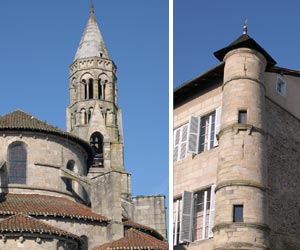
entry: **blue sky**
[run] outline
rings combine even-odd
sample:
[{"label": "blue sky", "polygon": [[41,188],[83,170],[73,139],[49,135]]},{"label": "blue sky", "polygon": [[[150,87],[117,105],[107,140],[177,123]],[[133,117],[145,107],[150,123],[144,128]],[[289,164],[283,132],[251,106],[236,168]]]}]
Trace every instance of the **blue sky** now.
[{"label": "blue sky", "polygon": [[[96,17],[110,54],[118,69],[119,106],[122,108],[125,143],[125,166],[132,174],[132,190],[134,195],[147,194],[167,194],[168,190],[168,60],[168,1],[156,0],[147,1],[133,0],[114,0],[106,1],[94,0]],[[65,108],[69,105],[68,82],[68,67],[73,61],[78,45],[89,15],[90,1],[58,0],[45,1],[33,0],[0,1],[0,18],[1,44],[0,48],[1,88],[0,116],[15,109],[21,109],[49,123],[65,129]]]},{"label": "blue sky", "polygon": [[242,34],[242,28],[245,19],[248,19],[248,34],[260,44],[275,60],[279,66],[295,69],[300,69],[300,34],[299,30],[300,24],[299,11],[300,5],[299,1],[290,0],[282,1],[264,1],[254,0],[242,1],[232,0],[228,1],[206,0],[201,1],[197,0],[191,0],[187,1],[179,0],[174,0],[174,87],[186,81],[218,64],[219,62],[212,53],[226,46]]}]

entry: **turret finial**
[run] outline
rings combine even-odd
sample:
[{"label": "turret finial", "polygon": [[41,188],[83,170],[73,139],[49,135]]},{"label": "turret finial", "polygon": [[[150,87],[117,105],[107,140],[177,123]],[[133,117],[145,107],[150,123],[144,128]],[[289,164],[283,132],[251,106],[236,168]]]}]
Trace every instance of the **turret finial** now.
[{"label": "turret finial", "polygon": [[247,35],[248,30],[247,25],[247,20],[248,22],[247,18],[244,22],[243,31],[244,36],[246,33]]}]

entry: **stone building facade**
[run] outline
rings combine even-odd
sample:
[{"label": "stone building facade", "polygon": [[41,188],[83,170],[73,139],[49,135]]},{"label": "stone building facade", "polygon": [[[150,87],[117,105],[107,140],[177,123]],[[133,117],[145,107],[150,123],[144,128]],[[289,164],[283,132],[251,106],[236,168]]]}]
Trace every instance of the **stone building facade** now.
[{"label": "stone building facade", "polygon": [[174,93],[174,249],[199,249],[203,250],[248,249],[295,250],[300,248],[299,228],[300,224],[299,215],[300,201],[297,184],[300,177],[298,168],[300,159],[300,138],[299,134],[300,118],[298,93],[300,93],[300,71],[285,68],[277,66],[275,60],[244,30],[244,34],[224,48],[213,53],[222,62],[213,68],[176,88]]},{"label": "stone building facade", "polygon": [[1,189],[0,200],[0,249],[42,249],[68,250],[108,249],[122,249],[128,247],[135,249],[167,249],[166,232],[165,195],[160,195],[132,197],[130,183],[131,174],[124,167],[122,116],[121,110],[118,105],[116,67],[109,55],[106,46],[95,17],[93,4],[91,5],[90,15],[73,62],[70,67],[69,87],[70,101],[66,114],[67,132],[49,124],[21,110],[17,110],[0,117],[0,185]]}]

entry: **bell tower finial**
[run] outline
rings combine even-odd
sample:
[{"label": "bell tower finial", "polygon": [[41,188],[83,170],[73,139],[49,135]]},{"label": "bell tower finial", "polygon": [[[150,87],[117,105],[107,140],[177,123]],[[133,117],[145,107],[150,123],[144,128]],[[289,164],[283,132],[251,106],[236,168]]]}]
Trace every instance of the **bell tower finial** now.
[{"label": "bell tower finial", "polygon": [[243,34],[246,35],[248,31],[247,25],[247,21],[249,20],[245,19],[243,29]]},{"label": "bell tower finial", "polygon": [[90,9],[90,17],[94,17],[94,4],[93,0],[91,0]]}]

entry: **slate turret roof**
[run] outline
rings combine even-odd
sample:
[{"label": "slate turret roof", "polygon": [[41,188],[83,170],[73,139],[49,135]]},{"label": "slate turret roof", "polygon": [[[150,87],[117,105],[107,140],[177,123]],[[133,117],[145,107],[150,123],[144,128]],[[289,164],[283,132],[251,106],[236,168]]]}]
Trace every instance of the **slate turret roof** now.
[{"label": "slate turret roof", "polygon": [[229,51],[240,48],[248,48],[253,49],[259,52],[266,58],[268,67],[274,66],[276,63],[276,62],[260,45],[252,38],[247,34],[243,34],[234,41],[231,43],[226,47],[214,52],[214,55],[221,61],[222,61],[224,57]]}]

